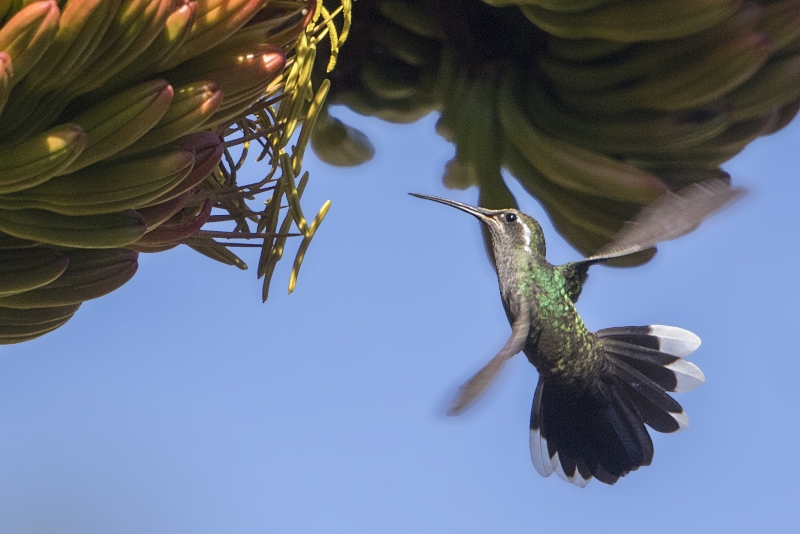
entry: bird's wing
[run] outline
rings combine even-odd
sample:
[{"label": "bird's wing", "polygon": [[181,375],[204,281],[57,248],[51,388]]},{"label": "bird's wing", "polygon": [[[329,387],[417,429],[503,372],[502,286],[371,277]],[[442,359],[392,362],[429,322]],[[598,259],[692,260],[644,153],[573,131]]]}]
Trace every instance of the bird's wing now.
[{"label": "bird's wing", "polygon": [[528,299],[522,298],[519,312],[512,326],[512,332],[510,337],[499,353],[465,383],[460,388],[447,413],[452,416],[461,414],[481,396],[498,377],[506,362],[524,348],[529,335],[532,321],[530,303]]},{"label": "bird's wing", "polygon": [[711,179],[687,186],[676,193],[668,192],[640,212],[633,220],[626,223],[611,243],[603,247],[593,255],[583,260],[567,264],[557,267],[565,278],[567,292],[573,302],[577,302],[591,265],[610,259],[632,254],[648,249],[661,242],[678,238],[691,232],[704,220],[740,198],[748,191],[743,188],[732,188],[725,179]]},{"label": "bird's wing", "polygon": [[613,241],[585,260],[585,262],[595,262],[632,254],[649,248],[661,242],[678,238],[691,232],[704,220],[746,194],[747,190],[743,188],[732,188],[725,179],[711,179],[687,186],[677,192],[667,192],[640,212],[632,221],[626,222]]},{"label": "bird's wing", "polygon": [[575,262],[571,262],[557,267],[566,280],[565,289],[572,302],[576,303],[581,292],[583,285],[588,277],[588,270],[590,266],[602,260],[596,260],[592,261],[586,260]]}]

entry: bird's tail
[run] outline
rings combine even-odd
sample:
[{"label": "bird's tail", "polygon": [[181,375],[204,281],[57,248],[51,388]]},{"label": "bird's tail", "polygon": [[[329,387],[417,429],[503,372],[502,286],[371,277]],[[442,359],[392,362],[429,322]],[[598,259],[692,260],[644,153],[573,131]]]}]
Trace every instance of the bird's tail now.
[{"label": "bird's tail", "polygon": [[653,456],[653,444],[644,424],[659,432],[675,432],[688,426],[688,419],[682,408],[667,392],[678,392],[692,389],[703,383],[705,377],[697,366],[682,359],[700,346],[700,340],[694,333],[675,327],[655,325],[642,327],[621,327],[602,330],[596,333],[605,350],[601,375],[589,385],[583,387],[546,377],[540,379],[534,396],[530,427],[530,447],[533,464],[541,475],[547,477],[555,471],[562,478],[582,487],[593,477],[605,483],[612,484],[629,472],[650,464]]}]

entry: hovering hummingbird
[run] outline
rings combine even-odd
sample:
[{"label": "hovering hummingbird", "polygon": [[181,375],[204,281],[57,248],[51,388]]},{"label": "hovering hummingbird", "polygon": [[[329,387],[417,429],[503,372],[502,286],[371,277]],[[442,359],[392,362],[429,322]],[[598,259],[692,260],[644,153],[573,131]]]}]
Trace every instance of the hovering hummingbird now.
[{"label": "hovering hummingbird", "polygon": [[675,432],[688,426],[688,419],[681,406],[667,392],[687,391],[697,387],[706,380],[700,368],[683,359],[700,345],[699,336],[681,328],[658,325],[610,328],[591,333],[574,308],[592,265],[647,249],[658,243],[687,234],[704,219],[747,192],[742,188],[732,189],[726,181],[715,179],[686,187],[678,193],[666,193],[623,227],[612,243],[586,259],[557,266],[546,261],[545,240],[538,221],[515,209],[486,209],[443,198],[417,194],[412,196],[439,202],[472,214],[485,225],[490,236],[503,305],[513,332],[501,351],[461,387],[447,414],[459,415],[488,389],[509,359],[522,350],[541,376],[534,394],[530,422],[530,454],[535,469],[545,478],[556,472],[560,477],[583,488],[593,477],[609,485],[641,466],[651,464],[654,450],[646,425],[659,432]]}]

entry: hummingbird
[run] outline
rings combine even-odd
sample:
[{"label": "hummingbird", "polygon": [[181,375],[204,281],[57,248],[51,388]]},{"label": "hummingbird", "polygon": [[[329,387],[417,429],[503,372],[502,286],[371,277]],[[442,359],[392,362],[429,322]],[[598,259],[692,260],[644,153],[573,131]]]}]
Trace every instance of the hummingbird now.
[{"label": "hummingbird", "polygon": [[500,352],[461,387],[447,413],[457,416],[473,404],[495,380],[508,360],[521,351],[540,373],[531,408],[529,443],[532,463],[539,474],[547,478],[555,471],[562,479],[584,488],[592,478],[613,485],[619,478],[652,462],[654,447],[646,426],[667,434],[688,427],[688,418],[680,404],[667,393],[695,389],[706,379],[699,367],[683,359],[700,346],[700,338],[686,329],[660,325],[617,327],[590,332],[574,308],[592,265],[645,250],[659,243],[690,233],[703,220],[745,194],[745,188],[732,188],[724,179],[713,179],[687,186],[678,192],[667,192],[624,225],[612,241],[587,259],[554,266],[546,260],[545,238],[537,220],[515,209],[486,209],[443,198],[412,193],[416,197],[442,203],[475,216],[488,229],[503,307],[513,331]]}]

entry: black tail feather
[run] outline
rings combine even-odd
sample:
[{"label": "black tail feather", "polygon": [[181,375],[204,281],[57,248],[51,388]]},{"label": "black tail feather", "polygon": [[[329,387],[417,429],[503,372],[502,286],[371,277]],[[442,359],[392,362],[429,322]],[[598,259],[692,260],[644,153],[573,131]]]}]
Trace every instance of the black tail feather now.
[{"label": "black tail feather", "polygon": [[[669,432],[673,432],[688,426],[688,420],[680,404],[667,394],[665,390],[646,376],[619,359],[612,359],[612,372],[620,384],[627,385],[629,391],[633,390],[634,394],[627,397],[633,400],[636,407],[641,415],[655,411],[660,412],[660,416],[667,415],[673,419],[674,425],[669,426]],[[644,422],[649,423],[647,418],[643,417]],[[654,426],[649,425],[657,430]]]},{"label": "black tail feather", "polygon": [[652,441],[640,415],[637,411],[630,399],[619,385],[616,384],[608,389],[613,400],[605,409],[614,415],[608,417],[621,444],[628,456],[629,462],[620,466],[627,471],[629,465],[631,471],[643,465],[650,465],[654,452]]},{"label": "black tail feather", "polygon": [[604,347],[606,364],[601,375],[587,384],[580,385],[551,378],[540,379],[534,399],[531,417],[531,457],[537,472],[546,477],[556,471],[563,479],[584,487],[592,477],[612,485],[622,476],[652,462],[653,445],[645,424],[660,432],[674,432],[688,425],[688,420],[680,405],[666,392],[685,390],[700,384],[705,379],[697,367],[680,359],[699,345],[699,339],[689,332],[671,327],[651,326],[608,329],[596,333]]},{"label": "black tail feather", "polygon": [[[532,445],[532,458],[536,453],[538,460],[537,470],[544,475],[555,471],[563,478],[583,487],[593,476],[606,483],[613,484],[618,478],[642,465],[648,465],[652,459],[653,450],[652,443],[641,418],[619,385],[614,383],[603,383],[577,393],[574,385],[540,380],[542,392],[540,427],[532,427],[532,443],[534,431],[538,431],[539,448],[543,440],[547,445],[547,459]],[[549,458],[550,466],[542,466]]]},{"label": "black tail feather", "polygon": [[662,353],[657,350],[634,346],[624,342],[609,338],[603,340],[605,352],[613,354],[617,359],[623,361],[655,382],[666,391],[676,391],[677,381],[674,372],[664,367],[680,358]]},{"label": "black tail feather", "polygon": [[596,333],[602,342],[606,353],[623,360],[666,390],[672,392],[688,391],[702,384],[705,378],[701,370],[693,364],[681,359],[696,350],[701,340],[691,332],[675,327],[652,325],[643,327],[622,327],[605,329]]}]

